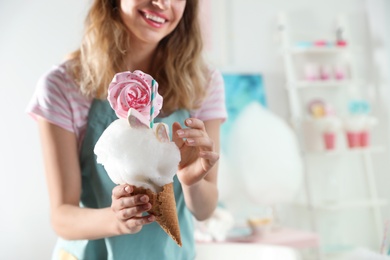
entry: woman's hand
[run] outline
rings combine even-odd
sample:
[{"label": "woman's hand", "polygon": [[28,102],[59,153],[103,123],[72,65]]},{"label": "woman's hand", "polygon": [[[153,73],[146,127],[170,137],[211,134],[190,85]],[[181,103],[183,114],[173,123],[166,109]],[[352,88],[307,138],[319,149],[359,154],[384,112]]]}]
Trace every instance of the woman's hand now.
[{"label": "woman's hand", "polygon": [[133,234],[137,233],[142,229],[143,225],[149,224],[155,221],[155,216],[151,215],[143,216],[141,214],[151,209],[151,205],[149,202],[149,197],[146,195],[132,195],[133,187],[129,185],[125,184],[116,186],[112,191],[112,201],[111,208],[114,212],[118,222],[119,234]]},{"label": "woman's hand", "polygon": [[219,154],[214,149],[214,143],[206,131],[203,121],[195,118],[189,118],[185,120],[185,124],[188,128],[183,129],[178,122],[175,122],[172,127],[173,131],[173,140],[179,148],[181,155],[181,159],[177,175],[181,183],[185,185],[190,186],[200,181],[208,174],[210,169],[215,165],[219,158]]}]

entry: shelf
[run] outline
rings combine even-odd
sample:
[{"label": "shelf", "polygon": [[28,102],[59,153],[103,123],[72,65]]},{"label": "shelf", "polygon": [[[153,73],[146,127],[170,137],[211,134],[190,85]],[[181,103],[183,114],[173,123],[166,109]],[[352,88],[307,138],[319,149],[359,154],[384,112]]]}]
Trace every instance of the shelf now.
[{"label": "shelf", "polygon": [[[363,200],[349,201],[333,203],[326,203],[316,204],[312,206],[313,209],[323,211],[338,211],[352,209],[358,209],[372,207],[382,207],[387,205],[388,204],[387,200],[383,199],[378,199],[374,200]],[[309,207],[309,205],[299,204],[297,204],[297,206],[302,207]]]},{"label": "shelf", "polygon": [[[359,210],[373,213],[372,228],[376,233],[376,237],[380,238],[383,227],[382,208],[388,204],[387,200],[377,197],[374,163],[374,153],[382,153],[388,151],[387,145],[378,142],[366,147],[349,148],[350,137],[347,133],[344,123],[354,123],[346,122],[349,118],[351,109],[348,102],[355,99],[370,100],[366,88],[372,84],[365,74],[359,72],[360,67],[358,62],[364,58],[367,50],[359,43],[351,42],[347,39],[347,46],[338,46],[335,42],[321,39],[313,41],[317,36],[306,36],[300,39],[291,37],[288,25],[286,17],[282,14],[278,22],[281,39],[281,45],[279,51],[281,53],[286,77],[285,86],[290,112],[290,124],[296,132],[301,149],[303,167],[304,193],[305,201],[295,203],[295,207],[308,211],[312,230],[323,230],[318,227],[321,214],[329,214],[348,213],[348,211]],[[322,185],[321,178],[310,178],[312,173],[318,173],[323,179],[328,172],[318,171],[326,165],[333,164],[337,166],[332,170],[332,174],[343,174],[344,167],[336,167],[340,164],[348,166],[356,161],[358,169],[353,168],[350,170],[364,173],[359,175],[359,182],[363,177],[364,193],[354,194],[348,190],[353,187],[354,182],[345,184],[339,179],[334,180],[337,192],[342,190],[346,197],[331,193],[335,191],[326,188],[316,189]],[[309,102],[317,99],[330,104],[337,114],[333,117],[309,118],[310,114],[308,110]],[[325,141],[329,141],[321,135],[326,126],[334,129],[337,136],[336,143],[334,150],[325,150]],[[341,245],[336,236],[332,236],[328,241],[321,243],[321,251],[329,245],[335,245],[334,249],[338,251],[353,248],[349,245]],[[334,36],[344,39],[344,17],[337,17],[338,28]],[[309,107],[318,115],[326,114],[327,107]],[[340,233],[343,239],[347,241],[346,234]],[[340,71],[343,77],[336,77]],[[349,220],[343,218],[342,223]]]},{"label": "shelf", "polygon": [[382,153],[386,151],[386,148],[383,146],[370,146],[372,147],[362,148],[349,148],[332,150],[316,151],[305,151],[304,154],[306,156],[337,156],[351,154],[363,154],[378,153]]},{"label": "shelf", "polygon": [[351,50],[351,48],[349,47],[326,46],[325,46],[314,46],[310,47],[292,47],[288,49],[286,49],[286,51],[292,54],[338,54],[347,52]]},{"label": "shelf", "polygon": [[296,89],[309,89],[328,88],[337,88],[347,86],[349,86],[356,83],[356,82],[349,80],[338,80],[340,81],[332,80],[324,80],[322,81],[299,81],[288,84],[291,87],[287,87],[288,91],[292,91]]},{"label": "shelf", "polygon": [[226,240],[221,243],[249,243],[270,244],[282,246],[286,246],[296,248],[316,248],[320,246],[320,242],[319,235],[313,232],[302,230],[295,229],[284,227],[272,227],[269,231],[262,234],[257,234],[250,231],[248,232],[248,228],[242,228],[238,227],[234,228],[235,233],[243,232],[244,235],[238,236],[228,236]]},{"label": "shelf", "polygon": [[354,252],[352,251],[360,248],[355,245],[347,244],[335,244],[333,245],[328,245],[323,248],[323,252],[325,255],[326,259],[336,259],[340,260],[345,258],[341,258],[344,254],[348,254],[350,252]]}]

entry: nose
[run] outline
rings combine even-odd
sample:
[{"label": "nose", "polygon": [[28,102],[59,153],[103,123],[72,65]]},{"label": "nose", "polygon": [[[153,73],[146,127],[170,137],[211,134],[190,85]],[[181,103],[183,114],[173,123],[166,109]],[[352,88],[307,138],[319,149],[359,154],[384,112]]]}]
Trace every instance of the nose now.
[{"label": "nose", "polygon": [[169,8],[170,4],[171,1],[169,0],[152,0],[152,5],[156,6],[157,7],[162,10],[167,10]]}]

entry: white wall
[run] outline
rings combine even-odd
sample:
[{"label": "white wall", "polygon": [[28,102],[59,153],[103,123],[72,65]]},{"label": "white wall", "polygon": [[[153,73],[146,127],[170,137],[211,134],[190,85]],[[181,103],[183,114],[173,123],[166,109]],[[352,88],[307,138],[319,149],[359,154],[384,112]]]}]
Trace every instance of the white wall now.
[{"label": "white wall", "polygon": [[[49,223],[48,202],[36,124],[25,114],[24,110],[34,90],[37,79],[52,65],[60,62],[65,54],[77,47],[79,41],[87,3],[79,0],[58,1],[40,0],[32,1],[15,0],[0,2],[0,87],[2,99],[0,111],[2,118],[0,141],[0,161],[3,169],[1,173],[3,178],[0,189],[2,210],[0,225],[0,259],[48,259],[55,239]],[[334,15],[340,12],[351,14],[355,28],[353,33],[364,46],[368,45],[365,0],[330,0],[326,1],[300,0],[225,0],[230,4],[224,16],[227,20],[226,32],[228,36],[225,42],[216,43],[222,45],[220,49],[227,50],[222,70],[259,71],[264,75],[269,106],[275,113],[287,118],[288,112],[286,95],[283,89],[284,76],[273,36],[275,27],[275,16],[281,9],[293,14],[296,19],[296,26],[314,33],[319,28],[327,30]],[[389,177],[382,173],[381,177],[382,183],[390,183]],[[387,185],[383,184],[380,191],[384,193]],[[382,168],[378,170],[387,172],[388,168]],[[217,36],[222,33],[214,31]],[[218,7],[213,12],[218,13]]]},{"label": "white wall", "polygon": [[39,76],[62,59],[65,54],[77,47],[81,32],[87,1],[72,0],[62,1],[39,0],[33,1],[14,0],[0,2],[0,89],[2,100],[0,104],[1,117],[0,136],[0,163],[3,167],[0,172],[2,179],[0,186],[1,213],[0,218],[0,259],[49,259],[55,238],[49,222],[48,199],[43,171],[42,160],[36,124],[24,111],[28,102],[32,95]]}]

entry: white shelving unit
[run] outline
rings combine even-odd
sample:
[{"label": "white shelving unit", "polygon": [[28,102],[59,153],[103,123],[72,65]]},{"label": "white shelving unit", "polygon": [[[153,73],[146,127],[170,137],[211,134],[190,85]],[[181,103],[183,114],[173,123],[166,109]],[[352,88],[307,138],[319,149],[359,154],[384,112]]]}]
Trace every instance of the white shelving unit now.
[{"label": "white shelving unit", "polygon": [[[286,87],[290,113],[290,122],[297,134],[301,145],[302,156],[305,164],[305,191],[306,203],[298,205],[309,210],[312,227],[314,231],[319,232],[320,216],[323,212],[332,213],[357,209],[366,209],[372,212],[372,223],[368,223],[376,234],[378,247],[382,239],[383,222],[380,207],[387,206],[387,201],[378,197],[372,158],[373,154],[385,151],[386,147],[371,145],[364,148],[350,148],[345,144],[331,150],[321,149],[314,150],[307,147],[308,137],[305,124],[316,121],[307,115],[305,95],[314,96],[326,95],[329,100],[337,103],[334,107],[344,106],[345,111],[347,107],[348,90],[352,89],[356,93],[360,89],[353,89],[364,85],[364,80],[357,78],[355,57],[359,56],[360,49],[349,45],[345,46],[302,46],[296,47],[291,41],[291,33],[288,27],[288,23],[285,15],[280,15],[278,23],[278,28],[281,46],[281,50],[286,78]],[[349,158],[352,156],[362,163],[363,180],[365,192],[365,196],[329,201],[316,201],[317,193],[311,179],[314,173],[312,168],[308,166],[312,160],[336,158],[341,161],[345,156]],[[308,61],[341,60],[347,64],[349,69],[347,78],[342,79],[310,80],[304,80],[302,59]],[[346,111],[340,113],[345,117]],[[338,187],[342,189],[348,189],[348,187]],[[316,167],[321,167],[320,162]]]}]

